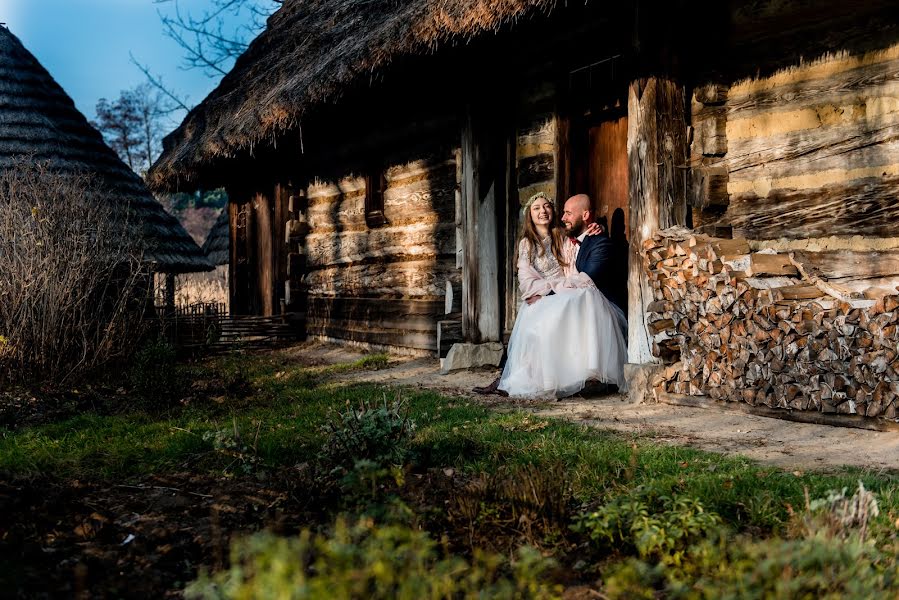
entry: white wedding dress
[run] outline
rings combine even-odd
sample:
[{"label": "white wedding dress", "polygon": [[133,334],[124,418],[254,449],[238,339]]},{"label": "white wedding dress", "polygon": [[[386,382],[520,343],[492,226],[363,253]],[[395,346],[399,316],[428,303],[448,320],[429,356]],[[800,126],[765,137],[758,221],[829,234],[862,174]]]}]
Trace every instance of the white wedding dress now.
[{"label": "white wedding dress", "polygon": [[521,303],[508,346],[507,359],[498,387],[513,397],[538,398],[559,398],[572,395],[583,389],[586,381],[592,379],[617,385],[621,391],[625,389],[623,366],[626,359],[626,319],[622,311],[604,296],[585,274],[572,273],[567,277],[550,249],[550,237],[543,239],[544,253],[539,256],[531,256],[526,239],[519,243],[518,276],[523,299],[536,293],[543,296],[533,304]]}]

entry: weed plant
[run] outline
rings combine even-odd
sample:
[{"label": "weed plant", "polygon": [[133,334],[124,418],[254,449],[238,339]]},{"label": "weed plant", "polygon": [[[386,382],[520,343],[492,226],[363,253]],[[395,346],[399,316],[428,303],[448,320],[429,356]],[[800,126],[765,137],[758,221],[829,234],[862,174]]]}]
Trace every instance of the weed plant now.
[{"label": "weed plant", "polygon": [[450,598],[473,599],[547,599],[561,597],[561,587],[544,582],[544,575],[553,562],[524,547],[511,562],[499,555],[477,552],[469,560],[448,554],[428,534],[399,525],[378,525],[368,518],[352,523],[339,519],[328,534],[314,534],[307,530],[297,537],[280,537],[262,534],[243,539],[232,546],[231,568],[213,575],[204,574],[186,590],[186,597],[203,600],[273,598],[292,600],[328,598],[336,600],[363,598],[374,600],[417,600]]},{"label": "weed plant", "polygon": [[324,464],[339,468],[351,468],[359,461],[368,461],[381,465],[404,465],[409,457],[409,442],[415,429],[415,423],[409,416],[408,407],[398,393],[393,401],[388,401],[385,394],[380,401],[363,400],[357,406],[347,403],[343,411],[332,411],[327,422],[322,427],[324,444],[318,458]]}]

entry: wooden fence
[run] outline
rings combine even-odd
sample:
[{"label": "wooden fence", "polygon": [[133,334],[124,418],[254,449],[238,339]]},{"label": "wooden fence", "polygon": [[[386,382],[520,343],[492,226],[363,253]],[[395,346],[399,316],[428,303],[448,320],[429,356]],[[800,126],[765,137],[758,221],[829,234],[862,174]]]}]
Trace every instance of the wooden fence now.
[{"label": "wooden fence", "polygon": [[180,307],[168,314],[158,312],[158,326],[163,335],[180,350],[192,353],[211,353],[224,352],[236,349],[253,349],[266,348],[297,341],[305,338],[305,315],[301,313],[286,313],[274,316],[251,316],[229,315],[222,304],[205,304]]}]

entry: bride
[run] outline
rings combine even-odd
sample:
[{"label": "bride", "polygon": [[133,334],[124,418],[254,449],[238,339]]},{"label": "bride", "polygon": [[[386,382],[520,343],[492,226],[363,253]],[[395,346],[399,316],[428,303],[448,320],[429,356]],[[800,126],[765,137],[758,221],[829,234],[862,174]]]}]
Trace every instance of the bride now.
[{"label": "bride", "polygon": [[517,262],[519,285],[523,301],[514,325],[508,348],[508,357],[497,388],[514,397],[559,398],[574,394],[583,389],[587,380],[594,379],[624,388],[623,365],[626,358],[626,319],[622,311],[600,292],[590,277],[574,269],[576,240],[568,238],[557,218],[554,206],[542,192],[531,197],[523,209],[524,223],[518,246]]}]

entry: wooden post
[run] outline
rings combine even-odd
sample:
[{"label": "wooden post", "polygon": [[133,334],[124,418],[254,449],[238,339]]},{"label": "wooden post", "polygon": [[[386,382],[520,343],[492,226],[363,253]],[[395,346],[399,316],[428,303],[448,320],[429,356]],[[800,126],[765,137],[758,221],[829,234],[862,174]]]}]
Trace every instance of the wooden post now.
[{"label": "wooden post", "polygon": [[164,309],[167,314],[174,314],[175,310],[175,293],[176,277],[174,273],[165,273]]},{"label": "wooden post", "polygon": [[499,341],[501,334],[499,288],[498,226],[496,205],[499,186],[497,170],[490,167],[488,150],[482,144],[486,141],[483,137],[484,130],[477,124],[469,111],[462,132],[462,216],[463,242],[462,297],[463,334],[466,340],[474,343]]},{"label": "wooden post", "polygon": [[641,255],[643,242],[659,230],[675,225],[684,225],[686,221],[687,151],[684,86],[670,79],[650,77],[635,81],[629,86],[628,101],[628,132],[627,145],[629,169],[629,220],[630,246],[628,292],[628,362],[638,364],[655,362],[651,352],[651,336],[646,324],[646,308],[653,298]]},{"label": "wooden post", "polygon": [[228,203],[224,209],[228,211],[229,231],[229,252],[228,275],[229,297],[229,309],[231,314],[241,314],[243,310],[242,298],[239,297],[238,290],[238,280],[242,273],[239,273],[237,267],[241,258],[239,250],[239,245],[242,241],[238,235],[238,217],[239,207],[233,195],[233,188],[228,188],[228,194],[229,198]]}]

